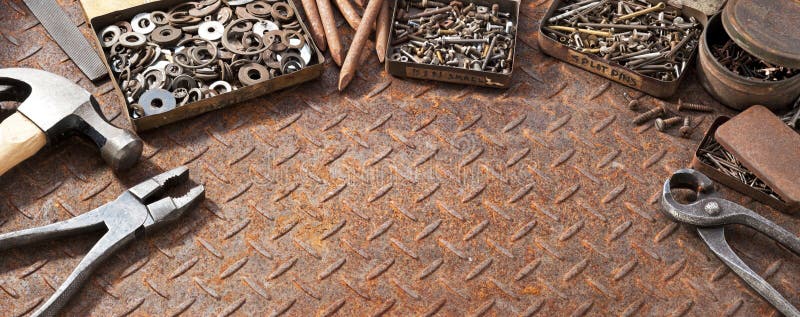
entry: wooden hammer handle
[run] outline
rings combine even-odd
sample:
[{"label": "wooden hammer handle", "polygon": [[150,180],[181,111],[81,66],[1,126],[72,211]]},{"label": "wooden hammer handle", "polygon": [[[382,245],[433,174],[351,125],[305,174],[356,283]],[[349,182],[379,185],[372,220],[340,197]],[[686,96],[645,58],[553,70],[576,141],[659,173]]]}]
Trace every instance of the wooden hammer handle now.
[{"label": "wooden hammer handle", "polygon": [[46,143],[46,135],[36,125],[23,115],[19,113],[15,113],[0,123],[0,175],[2,175],[7,171],[26,159],[30,157],[40,150]]}]

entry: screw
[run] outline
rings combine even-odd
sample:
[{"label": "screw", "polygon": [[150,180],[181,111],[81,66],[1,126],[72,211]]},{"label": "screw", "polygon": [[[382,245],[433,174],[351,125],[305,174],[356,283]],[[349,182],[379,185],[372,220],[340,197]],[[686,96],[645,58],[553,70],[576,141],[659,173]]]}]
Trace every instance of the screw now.
[{"label": "screw", "polygon": [[634,118],[633,123],[637,125],[641,125],[648,121],[660,116],[660,115],[664,114],[664,110],[662,106],[657,106],[657,107],[646,112]]},{"label": "screw", "polygon": [[639,106],[639,102],[638,99],[631,99],[628,104],[628,108],[631,110],[638,110]]},{"label": "screw", "polygon": [[658,131],[663,132],[669,128],[669,127],[682,121],[683,121],[683,118],[679,117],[673,117],[671,118],[666,119],[656,118],[655,121],[655,126]]},{"label": "screw", "polygon": [[690,119],[688,116],[683,119],[683,124],[680,128],[679,132],[680,132],[681,137],[685,138],[689,138],[692,132],[692,128],[690,124]]},{"label": "screw", "polygon": [[714,109],[711,107],[699,104],[688,103],[684,103],[679,98],[678,104],[678,108],[677,106],[678,111],[691,111],[689,110],[704,112],[714,112]]}]

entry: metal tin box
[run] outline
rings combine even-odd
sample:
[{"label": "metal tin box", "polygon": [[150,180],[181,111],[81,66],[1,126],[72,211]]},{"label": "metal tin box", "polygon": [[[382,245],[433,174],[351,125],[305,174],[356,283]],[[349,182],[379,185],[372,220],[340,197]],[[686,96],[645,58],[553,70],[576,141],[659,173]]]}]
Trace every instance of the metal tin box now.
[{"label": "metal tin box", "polygon": [[[510,72],[505,74],[492,72],[471,70],[447,66],[420,64],[412,62],[407,62],[395,61],[387,58],[386,65],[387,72],[395,76],[412,78],[425,79],[447,82],[499,88],[505,88],[509,87],[515,65],[514,57],[512,57],[512,67]],[[496,3],[501,11],[512,13],[512,20],[515,26],[519,26],[519,2],[511,0],[497,0],[493,1],[479,0],[467,0],[462,2],[466,5],[473,3],[476,5],[489,6]],[[387,45],[386,56],[390,56],[394,48],[391,44],[395,42],[395,26],[393,22],[390,31],[389,45]],[[396,21],[396,17],[401,1],[395,1],[392,17],[392,21]],[[517,32],[515,32],[513,40],[515,51],[517,43]]]},{"label": "metal tin box", "polygon": [[[701,36],[697,64],[699,81],[706,91],[723,104],[735,109],[742,110],[757,104],[762,105],[774,111],[786,110],[800,95],[800,74],[792,77],[777,81],[768,81],[743,77],[733,72],[721,64],[711,52],[711,48],[714,44],[723,43],[732,38],[723,26],[722,15],[716,15],[709,20]],[[800,35],[796,35],[794,46],[800,41]],[[792,64],[788,61],[778,59],[779,64],[782,60],[786,66]],[[738,38],[747,38],[740,35]],[[753,56],[761,58],[758,54]],[[787,16],[783,19],[791,19]]]},{"label": "metal tin box", "polygon": [[[132,118],[128,109],[129,105],[116,79],[112,79],[115,91],[125,106],[124,112],[133,127],[137,132],[155,128],[184,119],[199,115],[212,110],[218,109],[308,81],[319,77],[324,72],[324,57],[310,36],[306,36],[306,40],[310,45],[315,55],[311,64],[296,72],[279,76],[263,82],[236,90],[187,104],[161,114],[139,118]],[[108,12],[108,6],[93,0],[82,1],[87,18],[94,33],[93,37],[98,47],[102,47],[97,34],[105,27],[121,20],[129,20],[138,13],[164,9],[186,2],[181,0],[167,0],[138,4],[134,1],[122,1],[114,11]],[[105,53],[101,51],[101,55],[111,78],[115,78]],[[303,18],[298,14],[297,18],[305,34],[310,34]],[[299,12],[292,1],[286,1],[295,12]]]},{"label": "metal tin box", "polygon": [[[678,78],[672,81],[664,81],[643,75],[615,63],[611,63],[598,56],[577,51],[563,44],[546,34],[542,27],[547,25],[547,21],[555,15],[563,0],[554,0],[552,4],[540,22],[538,37],[540,48],[547,54],[583,69],[599,75],[621,84],[634,88],[656,97],[665,98],[674,94],[685,77],[688,71],[683,71]],[[684,6],[683,14],[686,18],[693,17],[702,24],[706,21],[706,16],[701,12]],[[692,65],[696,47],[687,61],[687,65]]]},{"label": "metal tin box", "polygon": [[792,214],[800,211],[800,206],[796,205],[790,205],[782,200],[767,194],[749,185],[734,177],[728,175],[711,165],[701,158],[702,150],[712,143],[717,143],[714,137],[717,128],[730,119],[724,116],[719,116],[712,124],[706,133],[702,141],[693,155],[691,167],[705,174],[715,181],[732,189],[742,194],[750,197],[775,209],[783,212]]}]

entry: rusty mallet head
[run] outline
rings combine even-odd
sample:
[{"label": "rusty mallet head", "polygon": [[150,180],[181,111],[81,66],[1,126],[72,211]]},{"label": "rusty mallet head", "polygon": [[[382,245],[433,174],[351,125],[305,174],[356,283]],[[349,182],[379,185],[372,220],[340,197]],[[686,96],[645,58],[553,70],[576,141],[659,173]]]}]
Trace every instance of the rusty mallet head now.
[{"label": "rusty mallet head", "polygon": [[25,68],[0,68],[0,101],[14,101],[21,102],[17,110],[46,134],[47,143],[56,142],[65,136],[76,134],[88,137],[100,148],[101,156],[114,170],[123,170],[131,167],[138,161],[144,144],[137,136],[130,132],[111,125],[103,115],[95,98],[86,90],[66,78],[42,70]]}]

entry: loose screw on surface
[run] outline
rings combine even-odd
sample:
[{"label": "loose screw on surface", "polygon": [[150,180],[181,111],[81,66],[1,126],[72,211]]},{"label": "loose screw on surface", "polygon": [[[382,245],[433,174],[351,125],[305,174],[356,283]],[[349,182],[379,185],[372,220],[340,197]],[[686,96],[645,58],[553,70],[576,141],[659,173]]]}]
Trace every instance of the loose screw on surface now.
[{"label": "loose screw on surface", "polygon": [[665,113],[664,108],[660,106],[657,106],[657,107],[646,112],[634,118],[633,123],[637,125],[641,125],[648,121],[658,117]]},{"label": "loose screw on surface", "polygon": [[681,137],[685,138],[689,138],[692,132],[692,128],[690,124],[690,119],[688,116],[683,119],[683,124],[679,130]]},{"label": "loose screw on surface", "polygon": [[699,104],[688,103],[684,103],[679,99],[678,105],[677,107],[678,111],[691,111],[710,112],[714,112],[714,109],[711,107]]},{"label": "loose screw on surface", "polygon": [[631,110],[638,110],[640,104],[638,100],[639,99],[631,99],[628,104],[628,108]]},{"label": "loose screw on surface", "polygon": [[684,120],[683,119],[682,117],[673,117],[666,119],[656,118],[654,125],[658,131],[663,132],[667,130],[670,127]]}]

